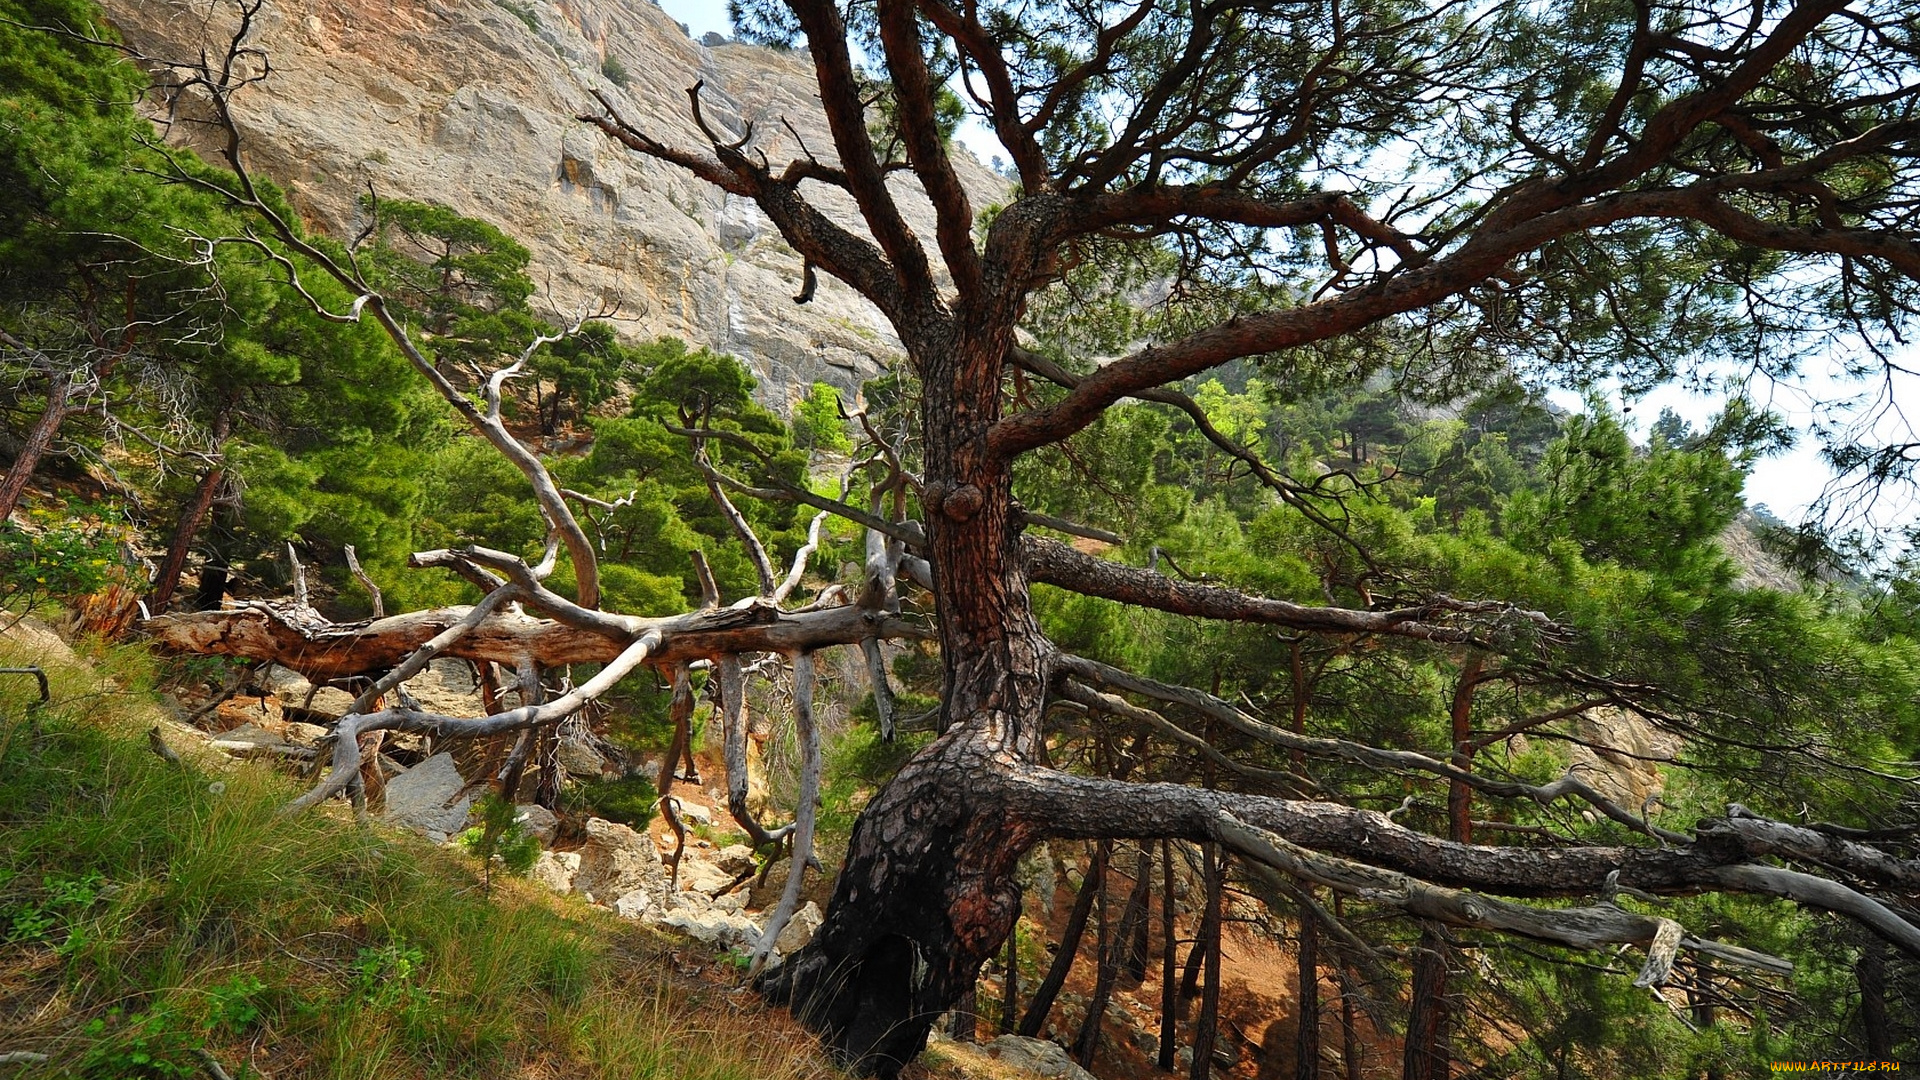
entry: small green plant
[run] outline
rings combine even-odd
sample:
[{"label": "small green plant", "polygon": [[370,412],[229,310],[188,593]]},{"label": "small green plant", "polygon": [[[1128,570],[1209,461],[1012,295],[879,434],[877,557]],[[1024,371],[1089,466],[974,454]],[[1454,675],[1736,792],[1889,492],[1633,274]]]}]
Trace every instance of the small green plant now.
[{"label": "small green plant", "polygon": [[529,31],[537,33],[539,29],[539,21],[534,11],[529,4],[517,3],[512,0],[494,0],[497,5],[514,16],[527,26]]},{"label": "small green plant", "polygon": [[118,1007],[88,1022],[80,1031],[90,1044],[78,1062],[78,1075],[89,1080],[169,1080],[200,1075],[200,1066],[194,1059],[194,1052],[204,1048],[205,1038],[172,1003],[163,1001],[130,1016]]},{"label": "small green plant", "polygon": [[516,806],[496,793],[488,793],[477,808],[481,823],[458,836],[459,845],[482,862],[484,889],[490,893],[492,869],[496,860],[510,873],[517,876],[525,875],[531,870],[540,853],[540,843],[523,825]]},{"label": "small green plant", "polygon": [[[22,616],[51,603],[68,602],[96,592],[128,575],[120,550],[131,534],[125,527],[110,520],[101,508],[75,502],[58,511],[36,508],[30,515],[32,528],[22,528],[10,523],[0,523],[0,608]],[[15,621],[0,617],[0,630]]]},{"label": "small green plant", "polygon": [[251,974],[237,974],[209,991],[207,997],[207,1026],[238,1035],[246,1033],[263,1015],[262,1001],[267,989],[263,981]]},{"label": "small green plant", "polygon": [[361,947],[349,969],[349,994],[351,999],[378,1010],[389,1010],[403,1005],[414,1009],[425,1004],[428,995],[420,982],[425,970],[425,956],[419,947],[390,942],[382,947]]},{"label": "small green plant", "polygon": [[603,60],[601,67],[602,74],[611,82],[624,89],[629,85],[630,77],[628,72],[624,65],[617,57],[610,55]]},{"label": "small green plant", "polygon": [[[42,879],[42,894],[36,898],[15,902],[0,910],[6,912],[7,940],[18,942],[43,942],[51,940],[58,928],[71,923],[74,917],[91,906],[100,897],[103,879],[97,871],[74,877],[48,875]],[[17,875],[9,874],[7,880],[0,882],[1,889]]]}]

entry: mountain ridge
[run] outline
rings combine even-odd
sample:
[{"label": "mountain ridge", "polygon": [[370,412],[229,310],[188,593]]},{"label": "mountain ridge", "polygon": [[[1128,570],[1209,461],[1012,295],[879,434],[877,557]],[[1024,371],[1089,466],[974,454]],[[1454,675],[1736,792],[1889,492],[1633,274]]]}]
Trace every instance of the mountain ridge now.
[{"label": "mountain ridge", "polygon": [[[699,84],[704,115],[722,132],[753,132],[750,148],[776,163],[809,154],[835,160],[806,54],[733,43],[710,46],[691,40],[672,18],[647,0],[564,0],[521,4],[490,0],[278,0],[261,10],[250,41],[267,50],[273,74],[238,98],[236,110],[249,166],[282,186],[310,227],[337,238],[353,234],[363,194],[437,202],[500,227],[531,250],[531,275],[557,319],[616,303],[620,332],[631,339],[670,335],[741,357],[758,378],[762,402],[785,411],[819,380],[851,392],[902,353],[886,320],[852,289],[823,275],[813,301],[796,305],[802,263],[757,207],[669,166],[631,154],[576,119],[603,92],[632,123],[671,145],[695,149],[706,142],[689,115],[688,88]],[[196,55],[205,44],[224,45],[234,11],[219,0],[104,0],[106,16],[133,49],[158,58]],[[997,196],[1006,182],[962,151],[956,162],[978,206]],[[896,176],[896,197],[918,235],[932,234],[932,208],[909,180]],[[836,220],[863,233],[855,204],[841,192],[810,183],[805,192]]]}]

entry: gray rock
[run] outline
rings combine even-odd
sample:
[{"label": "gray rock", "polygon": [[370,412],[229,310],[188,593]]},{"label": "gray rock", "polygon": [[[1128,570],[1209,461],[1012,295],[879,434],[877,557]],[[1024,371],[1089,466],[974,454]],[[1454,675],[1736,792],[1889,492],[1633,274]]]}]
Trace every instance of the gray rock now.
[{"label": "gray rock", "polygon": [[[678,170],[622,149],[573,120],[595,89],[605,92],[631,121],[668,146],[707,146],[689,115],[684,89],[700,79],[707,121],[726,134],[754,123],[753,149],[779,167],[810,150],[830,157],[832,144],[818,100],[818,84],[807,56],[732,43],[701,46],[654,4],[595,0],[540,5],[536,33],[490,0],[447,0],[432,5],[300,2],[261,10],[252,42],[273,56],[274,77],[251,89],[238,112],[253,166],[280,185],[305,219],[336,238],[352,235],[360,217],[356,201],[371,182],[383,197],[436,201],[505,229],[531,250],[530,278],[551,288],[551,305],[562,312],[619,302],[621,332],[643,341],[666,333],[742,357],[759,381],[759,400],[784,411],[818,379],[850,391],[900,355],[899,344],[876,311],[844,284],[824,274],[812,303],[796,306],[801,262],[756,208]],[[129,45],[152,55],[195,55],[209,37],[223,43],[228,11],[172,0],[106,0],[106,15]],[[1007,183],[964,152],[955,163],[977,207],[1004,200]],[[895,190],[909,225],[923,238],[934,234],[931,205],[904,176]],[[851,197],[813,185],[807,192],[831,218],[865,234]],[[601,74],[602,57],[616,58],[631,76],[626,89],[612,87]]]},{"label": "gray rock", "polygon": [[472,802],[472,795],[465,793],[466,781],[460,774],[450,754],[444,752],[435,755],[389,780],[386,788],[384,818],[390,823],[422,832],[438,841],[466,829]]},{"label": "gray rock", "polygon": [[345,691],[330,687],[315,688],[305,677],[275,664],[264,677],[256,680],[262,688],[274,696],[284,709],[305,709],[316,715],[336,719],[348,712],[354,699],[353,695]]},{"label": "gray rock", "polygon": [[532,880],[556,893],[566,894],[571,892],[582,861],[579,853],[542,851],[538,857],[529,875]]},{"label": "gray rock", "polygon": [[731,885],[735,877],[690,850],[681,857],[678,869],[678,884],[683,891],[698,892],[710,896]]},{"label": "gray rock", "polygon": [[646,920],[654,925],[674,929],[705,943],[740,948],[751,948],[762,933],[758,923],[744,915],[713,907],[697,912],[681,907]]},{"label": "gray rock", "polygon": [[331,738],[332,732],[328,729],[318,725],[294,721],[289,721],[285,727],[285,734],[288,741],[297,745],[313,748],[319,748]]},{"label": "gray rock", "polygon": [[575,891],[592,895],[596,902],[607,903],[638,890],[645,890],[656,902],[665,900],[669,890],[667,874],[651,838],[626,826],[592,817],[586,824],[587,841],[580,850],[581,866],[574,882]]},{"label": "gray rock", "polygon": [[734,844],[721,849],[712,856],[711,860],[716,867],[733,876],[737,876],[748,873],[756,869],[757,865],[752,847],[742,844]]},{"label": "gray rock", "polygon": [[568,776],[585,779],[599,779],[605,774],[610,763],[590,742],[570,728],[555,744],[555,759]]},{"label": "gray rock", "polygon": [[700,825],[711,826],[714,820],[712,810],[705,806],[683,800],[677,800],[677,811],[683,822],[690,825]]},{"label": "gray rock", "polygon": [[516,805],[516,822],[530,834],[537,839],[543,847],[553,843],[558,834],[559,820],[552,811],[536,804]]},{"label": "gray rock", "polygon": [[620,917],[635,920],[644,919],[650,911],[657,906],[647,890],[643,888],[634,890],[619,897],[612,905],[613,909]]},{"label": "gray rock", "polygon": [[1012,1035],[1002,1035],[986,1045],[984,1049],[989,1056],[1012,1068],[1037,1076],[1070,1080],[1095,1080],[1092,1074],[1073,1062],[1064,1049],[1055,1043]]},{"label": "gray rock", "polygon": [[808,900],[791,918],[776,940],[775,948],[784,955],[791,955],[808,943],[823,922],[822,912],[814,902]]}]

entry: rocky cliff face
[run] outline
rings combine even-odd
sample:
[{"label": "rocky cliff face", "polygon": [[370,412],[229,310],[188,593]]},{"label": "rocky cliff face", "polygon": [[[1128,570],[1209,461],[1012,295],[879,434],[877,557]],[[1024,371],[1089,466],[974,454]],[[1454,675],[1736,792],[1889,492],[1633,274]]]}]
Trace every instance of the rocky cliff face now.
[{"label": "rocky cliff face", "polygon": [[[562,313],[617,301],[631,338],[670,334],[741,356],[761,380],[762,400],[783,408],[817,379],[850,389],[888,364],[900,348],[883,319],[851,290],[824,277],[813,303],[796,306],[801,262],[754,206],[617,146],[573,118],[595,107],[590,91],[605,92],[628,119],[667,143],[695,149],[705,144],[690,118],[687,88],[701,80],[704,115],[722,132],[740,133],[753,123],[753,147],[777,163],[811,152],[833,159],[811,67],[804,56],[737,44],[701,45],[648,0],[268,0],[253,40],[269,52],[274,74],[238,99],[250,166],[285,186],[312,227],[347,236],[368,183],[383,196],[440,202],[502,228],[531,248],[533,276]],[[104,0],[108,17],[130,43],[152,56],[192,56],[231,23],[230,0]],[[968,157],[964,177],[982,205],[1004,187],[991,172]],[[918,234],[932,236],[932,214],[924,199],[903,189],[902,201]],[[808,193],[844,223],[858,221],[851,201],[810,185]]]}]

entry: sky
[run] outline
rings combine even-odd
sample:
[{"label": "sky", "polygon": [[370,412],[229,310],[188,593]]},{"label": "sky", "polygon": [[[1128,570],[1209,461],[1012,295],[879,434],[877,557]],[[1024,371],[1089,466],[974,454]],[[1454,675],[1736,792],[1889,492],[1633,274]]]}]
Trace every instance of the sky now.
[{"label": "sky", "polygon": [[[1839,358],[1826,362],[1813,361],[1802,375],[1790,381],[1766,382],[1748,389],[1757,402],[1783,415],[1801,434],[1793,449],[1758,462],[1748,481],[1746,495],[1749,504],[1763,504],[1781,519],[1797,523],[1833,479],[1810,428],[1817,417],[1833,405],[1873,391],[1839,376]],[[1700,429],[1725,407],[1725,394],[1699,395],[1672,384],[1638,399],[1624,398],[1615,390],[1609,403],[1636,427],[1641,438],[1663,409],[1669,407]],[[709,32],[733,35],[724,0],[657,0],[663,10],[688,27],[695,39]],[[1920,517],[1920,502],[1911,494],[1891,491],[1884,493],[1870,515],[1873,523],[1883,526],[1910,522]],[[984,162],[1002,150],[989,131],[970,117],[957,136]],[[1902,418],[1895,414],[1883,417],[1865,437],[1885,441],[1915,438]],[[1893,400],[1920,403],[1920,378],[1897,375],[1891,385]],[[1549,396],[1560,406],[1579,412],[1586,406],[1578,394],[1557,391]]]},{"label": "sky", "polygon": [[717,32],[726,36],[732,36],[731,24],[728,18],[726,0],[657,0],[659,6],[677,21],[686,25],[695,40],[710,32]]}]

